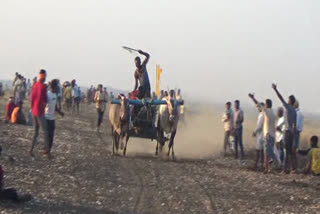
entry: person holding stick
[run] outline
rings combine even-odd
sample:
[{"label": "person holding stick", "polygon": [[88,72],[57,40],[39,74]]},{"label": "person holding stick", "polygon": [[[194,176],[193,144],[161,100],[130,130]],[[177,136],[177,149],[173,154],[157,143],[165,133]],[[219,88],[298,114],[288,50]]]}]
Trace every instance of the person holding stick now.
[{"label": "person holding stick", "polygon": [[[134,75],[135,79],[135,84],[133,92],[134,91],[139,90],[138,97],[140,99],[147,98],[151,98],[151,90],[149,78],[146,66],[149,60],[150,56],[149,54],[140,50],[138,50],[138,53],[145,56],[145,58],[141,65],[141,61],[140,57],[136,57],[135,60],[136,70]],[[138,87],[139,84],[139,89]]]}]

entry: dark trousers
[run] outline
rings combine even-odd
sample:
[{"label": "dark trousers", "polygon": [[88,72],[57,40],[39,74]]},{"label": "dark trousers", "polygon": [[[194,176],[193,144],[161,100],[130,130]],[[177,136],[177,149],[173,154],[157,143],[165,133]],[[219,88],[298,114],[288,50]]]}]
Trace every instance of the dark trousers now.
[{"label": "dark trousers", "polygon": [[7,200],[15,202],[18,202],[19,201],[19,197],[17,192],[16,189],[12,188],[7,188],[9,189],[1,189],[0,192],[0,200]]},{"label": "dark trousers", "polygon": [[242,159],[244,156],[243,139],[243,127],[239,127],[241,128],[237,128],[234,130],[235,138],[234,148],[235,150],[235,157],[238,158],[238,147],[239,145],[241,151],[241,155]]},{"label": "dark trousers", "polygon": [[151,98],[151,92],[150,87],[146,86],[140,86],[138,89],[139,93],[138,91],[138,96],[136,96],[140,99],[147,98]]},{"label": "dark trousers", "polygon": [[295,169],[293,149],[293,144],[294,140],[293,137],[293,133],[291,131],[287,130],[286,132],[285,130],[284,141],[286,154],[285,157],[285,170],[290,172],[291,166]]},{"label": "dark trousers", "polygon": [[97,127],[101,127],[100,126],[103,120],[104,112],[105,111],[103,111],[99,108],[97,108],[98,118],[97,123]]},{"label": "dark trousers", "polygon": [[47,126],[46,121],[43,115],[41,116],[33,116],[34,134],[32,143],[31,152],[32,152],[34,148],[37,143],[37,139],[39,135],[40,129],[41,128],[43,132],[44,136],[45,148],[47,152],[49,147],[48,141],[48,137]]},{"label": "dark trousers", "polygon": [[46,120],[47,125],[48,137],[48,149],[47,153],[50,154],[52,147],[54,138],[55,130],[55,120]]},{"label": "dark trousers", "polygon": [[74,97],[72,101],[72,113],[78,112],[76,113],[79,114],[79,107],[80,101],[80,97]]}]

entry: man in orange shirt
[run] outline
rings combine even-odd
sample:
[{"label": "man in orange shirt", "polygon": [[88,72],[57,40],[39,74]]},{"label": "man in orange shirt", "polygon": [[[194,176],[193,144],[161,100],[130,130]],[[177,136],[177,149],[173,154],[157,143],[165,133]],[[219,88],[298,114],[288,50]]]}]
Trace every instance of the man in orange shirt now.
[{"label": "man in orange shirt", "polygon": [[12,124],[21,124],[25,125],[26,123],[26,121],[25,116],[24,116],[22,107],[23,103],[20,101],[16,107],[14,109],[11,116],[11,120]]}]

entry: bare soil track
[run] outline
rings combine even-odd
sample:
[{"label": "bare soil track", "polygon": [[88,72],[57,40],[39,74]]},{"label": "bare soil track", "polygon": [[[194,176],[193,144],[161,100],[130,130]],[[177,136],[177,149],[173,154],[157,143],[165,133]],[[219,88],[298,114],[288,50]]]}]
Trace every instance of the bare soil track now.
[{"label": "bare soil track", "polygon": [[[94,125],[96,116],[93,105],[91,110],[78,116],[72,117],[68,115],[64,118],[58,118],[55,143],[53,149],[54,159],[48,161],[43,154],[41,141],[38,146],[33,159],[28,155],[33,131],[31,127],[5,124],[0,120],[0,143],[3,148],[3,154],[1,160],[5,174],[5,187],[16,187],[21,193],[31,193],[34,199],[24,204],[15,204],[7,202],[0,202],[1,213],[139,213],[240,213],[320,213],[320,182],[319,178],[301,175],[281,175],[276,173],[265,175],[248,169],[252,164],[252,158],[248,155],[246,160],[241,161],[228,157],[214,156],[204,159],[190,159],[177,157],[176,161],[169,160],[165,157],[154,157],[154,150],[146,151],[142,149],[144,153],[130,154],[130,140],[128,146],[127,157],[112,155],[112,148],[109,128],[105,119],[102,133],[96,134]],[[0,107],[4,110],[4,102]]]}]

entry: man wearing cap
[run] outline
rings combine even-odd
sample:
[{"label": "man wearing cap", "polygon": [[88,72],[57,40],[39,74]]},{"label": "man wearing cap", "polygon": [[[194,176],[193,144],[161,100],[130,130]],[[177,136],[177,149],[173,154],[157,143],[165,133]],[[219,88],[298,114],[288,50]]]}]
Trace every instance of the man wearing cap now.
[{"label": "man wearing cap", "polygon": [[33,150],[35,145],[36,145],[40,127],[41,127],[42,130],[44,134],[45,146],[45,154],[48,154],[49,148],[48,137],[47,132],[46,121],[44,116],[45,114],[45,108],[47,104],[47,87],[44,83],[46,78],[46,71],[43,69],[41,69],[39,75],[38,81],[33,87],[32,93],[31,96],[31,106],[33,118],[34,128],[34,133],[31,150],[30,151],[30,155],[33,156]]}]

